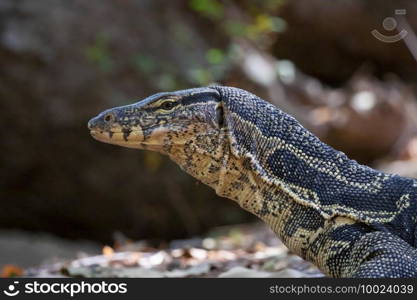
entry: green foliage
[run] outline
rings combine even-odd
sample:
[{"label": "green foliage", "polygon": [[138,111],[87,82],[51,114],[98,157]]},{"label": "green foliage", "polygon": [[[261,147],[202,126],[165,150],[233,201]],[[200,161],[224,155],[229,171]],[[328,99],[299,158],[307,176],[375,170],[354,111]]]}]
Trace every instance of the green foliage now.
[{"label": "green foliage", "polygon": [[283,32],[286,27],[285,21],[281,18],[273,16],[266,14],[259,14],[253,17],[252,22],[244,23],[240,21],[232,20],[225,21],[224,25],[225,31],[229,36],[234,37],[242,37],[250,39],[256,41],[263,39],[267,34],[274,33]]},{"label": "green foliage", "polygon": [[141,73],[149,74],[153,72],[157,69],[157,64],[156,60],[152,57],[148,55],[142,54],[138,54],[134,56],[132,60],[134,65],[138,71],[143,72]]},{"label": "green foliage", "polygon": [[109,39],[104,33],[97,35],[95,40],[93,44],[85,49],[85,55],[87,60],[95,64],[99,67],[101,71],[106,72],[111,72],[114,66],[114,63],[111,54],[109,46]]},{"label": "green foliage", "polygon": [[224,60],[224,52],[220,49],[216,48],[212,48],[207,51],[206,56],[207,61],[211,64],[221,64]]},{"label": "green foliage", "polygon": [[228,20],[224,22],[224,27],[227,34],[232,37],[242,37],[246,35],[247,27],[247,25],[239,21],[233,20]]},{"label": "green foliage", "polygon": [[190,0],[189,4],[192,9],[200,13],[205,16],[210,18],[217,19],[221,18],[223,15],[224,9],[223,4],[218,1],[214,0]]},{"label": "green foliage", "polygon": [[165,91],[177,89],[179,85],[176,79],[175,72],[170,64],[156,60],[153,56],[140,53],[132,57],[132,62],[136,70],[140,73],[151,79],[151,83],[159,90]]},{"label": "green foliage", "polygon": [[189,77],[190,81],[197,85],[207,85],[214,81],[213,78],[213,76],[211,72],[208,68],[204,68],[198,67],[189,71]]},{"label": "green foliage", "polygon": [[157,86],[159,90],[167,91],[176,89],[178,86],[178,84],[174,74],[170,73],[163,73],[157,78],[156,82],[156,86]]},{"label": "green foliage", "polygon": [[240,38],[250,40],[256,43],[259,47],[264,48],[269,47],[278,33],[284,31],[286,27],[285,21],[281,18],[276,16],[279,7],[283,4],[284,0],[266,0],[236,1],[232,0],[228,1],[210,0],[189,0],[189,7],[202,17],[211,19],[214,28],[221,29],[218,33],[229,40],[229,43],[222,47],[216,47],[210,48],[206,51],[205,56],[206,64],[197,64],[193,66],[189,72],[188,81],[196,85],[206,85],[216,81],[220,81],[224,79],[228,69],[230,69],[236,61],[236,51],[238,46],[236,42],[236,38]]},{"label": "green foliage", "polygon": [[231,56],[234,55],[230,46],[229,49],[224,50],[217,48],[211,48],[207,51],[205,56],[207,64],[196,66],[190,70],[189,75],[189,79],[193,84],[200,85],[207,85],[212,83],[223,79],[227,69],[231,66],[232,61]]}]

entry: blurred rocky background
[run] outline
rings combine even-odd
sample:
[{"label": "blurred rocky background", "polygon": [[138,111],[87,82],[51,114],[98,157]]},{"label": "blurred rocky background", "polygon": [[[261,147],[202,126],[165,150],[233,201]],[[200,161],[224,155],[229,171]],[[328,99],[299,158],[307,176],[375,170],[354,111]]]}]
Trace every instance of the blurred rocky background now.
[{"label": "blurred rocky background", "polygon": [[[153,93],[218,83],[247,89],[291,113],[323,140],[361,162],[383,170],[409,176],[417,176],[417,103],[416,96],[417,62],[417,3],[412,0],[379,1],[373,0],[261,0],[182,0],[174,1],[152,0],[72,0],[0,0],[0,118],[2,126],[0,132],[0,229],[0,243],[12,252],[48,235],[52,244],[47,253],[71,255],[56,249],[74,249],[73,242],[80,240],[81,249],[95,249],[103,244],[112,244],[121,237],[134,240],[145,239],[156,242],[202,235],[214,226],[250,222],[256,220],[229,200],[220,199],[210,190],[183,172],[166,158],[154,153],[120,148],[96,142],[89,135],[85,124],[92,116],[106,108],[135,102]],[[389,37],[407,29],[406,38],[394,43],[381,42],[370,33],[374,29]],[[1,264],[20,260],[4,255]]]}]

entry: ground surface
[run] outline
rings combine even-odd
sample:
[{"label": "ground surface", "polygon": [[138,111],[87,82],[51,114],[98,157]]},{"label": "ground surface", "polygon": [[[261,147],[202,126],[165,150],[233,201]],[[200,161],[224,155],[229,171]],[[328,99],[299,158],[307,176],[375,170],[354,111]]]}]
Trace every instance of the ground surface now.
[{"label": "ground surface", "polygon": [[259,223],[254,224],[220,227],[209,232],[206,236],[183,240],[175,240],[168,243],[160,243],[157,247],[146,241],[131,241],[117,234],[114,246],[104,246],[99,254],[98,245],[81,242],[77,251],[77,243],[73,243],[56,239],[49,240],[45,237],[37,242],[19,241],[20,245],[25,245],[26,256],[37,259],[48,258],[45,262],[40,265],[30,267],[14,265],[3,266],[3,276],[21,275],[37,277],[59,277],[63,276],[100,277],[319,277],[323,276],[316,268],[295,255],[291,254],[288,250],[267,227]]}]

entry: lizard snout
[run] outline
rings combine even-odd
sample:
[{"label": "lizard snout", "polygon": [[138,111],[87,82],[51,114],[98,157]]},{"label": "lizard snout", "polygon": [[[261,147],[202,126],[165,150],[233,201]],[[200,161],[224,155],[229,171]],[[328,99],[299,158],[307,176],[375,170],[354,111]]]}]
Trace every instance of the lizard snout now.
[{"label": "lizard snout", "polygon": [[116,118],[113,112],[104,112],[89,120],[89,121],[87,125],[90,131],[93,130],[106,130],[110,129],[115,121]]},{"label": "lizard snout", "polygon": [[88,129],[91,131],[92,130],[96,127],[96,118],[93,118],[89,120],[87,124]]}]

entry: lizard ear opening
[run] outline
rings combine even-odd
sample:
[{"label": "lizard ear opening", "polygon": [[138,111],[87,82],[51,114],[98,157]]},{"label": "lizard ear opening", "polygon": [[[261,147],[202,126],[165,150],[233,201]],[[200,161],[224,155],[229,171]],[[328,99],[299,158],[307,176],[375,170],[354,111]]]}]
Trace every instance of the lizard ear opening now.
[{"label": "lizard ear opening", "polygon": [[225,127],[224,126],[224,112],[222,103],[218,104],[218,105],[216,109],[216,122],[219,128]]}]

